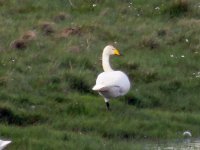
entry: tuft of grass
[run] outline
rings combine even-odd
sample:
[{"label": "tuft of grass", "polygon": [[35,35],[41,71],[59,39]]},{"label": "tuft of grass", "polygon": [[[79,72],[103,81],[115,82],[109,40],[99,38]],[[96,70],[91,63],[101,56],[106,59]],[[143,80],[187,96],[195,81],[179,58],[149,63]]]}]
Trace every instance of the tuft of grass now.
[{"label": "tuft of grass", "polygon": [[187,0],[173,0],[173,1],[169,7],[165,10],[165,12],[169,12],[170,17],[176,17],[185,15],[189,10],[190,8],[190,2]]},{"label": "tuft of grass", "polygon": [[144,37],[142,41],[141,42],[141,46],[148,47],[150,49],[156,49],[160,46],[159,45],[158,41],[155,41],[157,40],[150,37]]},{"label": "tuft of grass", "polygon": [[68,106],[67,109],[67,113],[71,115],[82,115],[87,114],[87,110],[85,106],[82,102],[74,101],[75,102],[71,102]]},{"label": "tuft of grass", "polygon": [[44,118],[40,116],[42,115],[36,114],[29,114],[21,113],[17,114],[12,110],[10,108],[2,107],[0,109],[0,115],[1,117],[0,122],[5,124],[12,125],[22,126],[33,125],[38,123],[42,121],[43,119]]},{"label": "tuft of grass", "polygon": [[89,84],[88,84],[86,80],[85,81],[82,75],[71,74],[67,73],[69,74],[66,74],[66,81],[68,82],[70,90],[71,89],[72,89],[81,93],[89,93],[91,92],[90,88],[91,89]]},{"label": "tuft of grass", "polygon": [[64,12],[60,12],[52,18],[55,20],[53,21],[58,22],[65,21],[65,20],[70,18],[70,15]]}]

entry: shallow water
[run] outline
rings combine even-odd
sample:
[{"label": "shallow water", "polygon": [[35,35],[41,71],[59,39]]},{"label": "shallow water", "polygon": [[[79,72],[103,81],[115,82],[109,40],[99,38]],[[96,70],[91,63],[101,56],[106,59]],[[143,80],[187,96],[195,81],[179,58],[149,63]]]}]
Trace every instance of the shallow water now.
[{"label": "shallow water", "polygon": [[156,141],[152,142],[148,142],[145,144],[144,145],[143,149],[146,150],[200,150],[200,138],[196,139],[189,138],[191,139],[185,139],[169,141],[155,142]]}]

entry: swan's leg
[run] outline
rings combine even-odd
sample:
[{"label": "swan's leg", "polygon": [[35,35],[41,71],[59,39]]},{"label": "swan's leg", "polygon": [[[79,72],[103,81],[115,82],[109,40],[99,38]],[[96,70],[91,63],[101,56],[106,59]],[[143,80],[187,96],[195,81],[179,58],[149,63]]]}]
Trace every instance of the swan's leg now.
[{"label": "swan's leg", "polygon": [[107,110],[111,110],[110,109],[109,99],[105,98],[104,99],[106,104]]},{"label": "swan's leg", "polygon": [[110,106],[109,102],[106,102],[107,110],[110,110]]}]

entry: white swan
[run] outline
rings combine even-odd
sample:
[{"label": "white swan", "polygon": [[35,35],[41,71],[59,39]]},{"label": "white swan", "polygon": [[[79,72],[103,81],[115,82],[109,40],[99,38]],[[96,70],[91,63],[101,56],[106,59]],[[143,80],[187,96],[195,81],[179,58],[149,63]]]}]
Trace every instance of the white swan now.
[{"label": "white swan", "polygon": [[7,145],[11,143],[11,141],[7,140],[9,141],[0,140],[0,150],[3,150]]},{"label": "white swan", "polygon": [[130,83],[129,79],[127,75],[121,71],[114,71],[111,67],[109,61],[110,54],[111,55],[120,55],[119,51],[117,49],[110,45],[109,45],[104,48],[102,56],[102,64],[104,72],[100,73],[97,78],[96,80],[96,84],[92,89],[99,92],[99,94],[103,96],[108,110],[110,109],[109,102],[110,98],[113,98],[124,95],[129,91],[130,87]]}]

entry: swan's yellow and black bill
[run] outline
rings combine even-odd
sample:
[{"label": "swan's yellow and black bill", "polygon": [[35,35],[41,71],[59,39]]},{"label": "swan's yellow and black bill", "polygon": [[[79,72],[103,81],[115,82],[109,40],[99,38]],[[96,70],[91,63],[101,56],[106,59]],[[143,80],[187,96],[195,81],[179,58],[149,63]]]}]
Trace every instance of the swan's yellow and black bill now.
[{"label": "swan's yellow and black bill", "polygon": [[119,51],[116,49],[114,51],[114,55],[116,55],[120,56],[121,55]]}]

